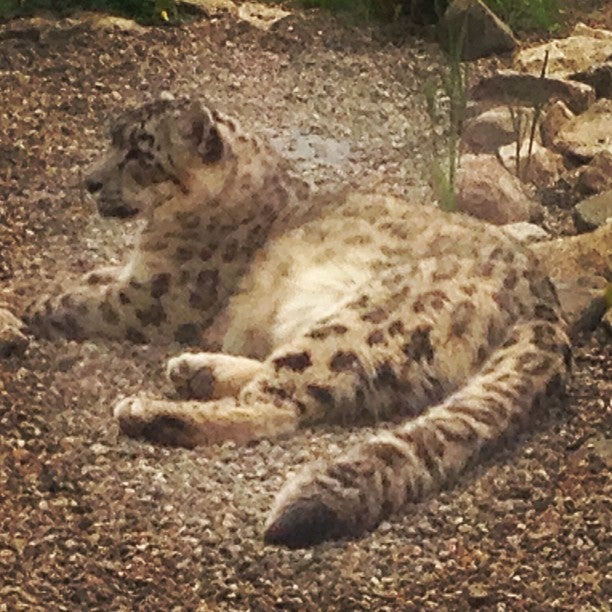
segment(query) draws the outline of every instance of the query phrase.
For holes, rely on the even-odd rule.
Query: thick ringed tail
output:
[[[516,324],[503,344],[464,387],[417,418],[403,423],[394,429],[380,433],[330,464],[313,466],[287,483],[278,496],[264,536],[267,543],[298,547],[313,545],[324,540],[357,536],[373,528],[387,516],[399,510],[408,502],[416,502],[453,480],[467,465],[517,432],[548,398],[562,392],[570,369],[571,355],[563,324],[555,316]]]

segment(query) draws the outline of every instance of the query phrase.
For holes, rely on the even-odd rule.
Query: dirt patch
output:
[[[108,412],[119,395],[160,389],[163,358],[178,351],[113,343],[33,342],[25,356],[0,362],[0,601],[10,609],[354,609],[527,608],[572,610],[604,607],[608,485],[601,445],[610,395],[610,347],[594,338],[577,350],[576,371],[567,404],[539,423],[533,434],[464,477],[456,488],[408,509],[361,541],[325,544],[307,552],[264,547],[261,538],[267,510],[288,472],[316,458],[334,455],[349,444],[365,438],[372,430],[317,429],[283,441],[236,448],[231,445],[195,451],[164,449],[120,436]],[[297,140],[296,164],[315,182],[349,182],[368,187],[378,185],[409,198],[428,199],[425,172],[433,147],[421,89],[426,78],[440,69],[436,46],[409,36],[391,45],[380,30],[359,29],[311,13],[305,22],[293,16],[264,33],[227,17],[173,29],[151,28],[145,34],[96,31],[76,23],[37,25],[17,21],[0,30],[0,84],[4,102],[0,117],[0,298],[18,310],[63,270],[74,275],[119,258],[131,241],[130,226],[96,218],[79,184],[79,173],[104,144],[104,125],[119,111],[163,90],[198,93],[257,129],[267,131],[289,150]],[[318,155],[314,145],[332,143],[333,155]]]

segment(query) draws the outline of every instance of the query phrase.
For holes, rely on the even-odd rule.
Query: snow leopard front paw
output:
[[[181,398],[188,399],[210,400],[225,397],[237,397],[242,387],[254,377],[262,368],[261,362],[247,358],[215,353],[184,353],[170,359],[167,364],[167,375]]]

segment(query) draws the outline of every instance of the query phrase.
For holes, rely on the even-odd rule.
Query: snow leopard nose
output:
[[[90,177],[88,177],[85,181],[86,187],[89,192],[89,193],[94,194],[100,191],[101,190],[103,185],[102,182],[96,180]]]

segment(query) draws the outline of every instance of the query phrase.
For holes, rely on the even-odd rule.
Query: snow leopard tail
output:
[[[382,432],[327,465],[314,465],[288,482],[278,496],[264,536],[267,543],[296,547],[310,546],[324,540],[357,536],[373,528],[387,516],[401,509],[406,503],[419,501],[435,490],[451,482],[468,465],[484,453],[500,445],[518,431],[534,413],[540,410],[549,398],[563,392],[571,363],[571,355],[563,324],[554,309],[548,307],[540,311],[542,318],[517,324],[510,332],[506,341],[465,386],[415,419],[410,420],[391,430]]]

